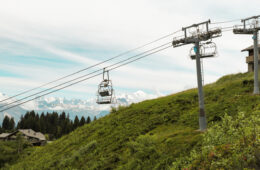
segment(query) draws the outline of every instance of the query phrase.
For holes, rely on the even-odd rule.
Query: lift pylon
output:
[[[194,24],[190,26],[182,28],[182,30],[184,33],[184,38],[176,39],[173,40],[172,44],[174,48],[177,47],[189,44],[194,44],[193,51],[190,55],[191,59],[196,59],[197,79],[198,88],[199,104],[199,127],[201,131],[202,131],[206,130],[207,126],[206,116],[204,104],[203,84],[202,81],[201,59],[201,58],[212,57],[216,56],[217,52],[216,51],[216,44],[214,47],[214,43],[210,41],[214,38],[219,37],[223,34],[222,33],[221,29],[217,28],[212,30],[209,29],[210,20],[201,23],[195,24]],[[213,50],[213,52],[206,52],[206,45],[205,44],[211,45]],[[203,44],[200,42],[206,42],[204,41],[209,41]],[[209,46],[208,48],[207,50],[209,50]]]
[[[259,21],[260,17],[260,15],[256,16],[250,17],[249,18],[243,19],[240,21],[243,23],[242,27],[240,26],[234,26],[233,33],[236,34],[246,34],[253,35],[254,47],[254,89],[253,94],[259,94],[259,90],[258,75],[258,62],[259,58],[258,41],[258,32],[260,29]]]

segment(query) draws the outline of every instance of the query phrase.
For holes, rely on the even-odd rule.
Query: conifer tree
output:
[[[13,116],[10,120],[9,126],[9,130],[14,130],[15,126],[15,122]]]
[[[87,124],[91,123],[91,119],[88,115],[86,122]]]
[[[77,115],[74,120],[74,121],[70,120],[69,115],[64,112],[63,111],[60,115],[56,112],[50,113],[47,112],[46,114],[44,113],[39,114],[34,111],[29,111],[31,112],[26,112],[26,114],[20,118],[20,119],[17,125],[17,129],[31,129],[37,132],[41,132],[44,134],[48,134],[50,139],[51,140],[56,139],[60,137],[65,134],[69,133],[79,126],[81,126],[88,122],[89,124],[91,121],[89,117],[86,121],[85,117],[81,117],[80,121]],[[13,129],[14,125],[14,121],[8,118],[6,118],[4,127],[9,127],[5,130],[12,129]]]
[[[10,124],[10,118],[7,116],[5,116],[3,122],[2,123],[2,127],[4,131],[5,131],[9,130]]]
[[[77,115],[74,120],[74,124],[73,125],[75,130],[79,125],[79,120]]]
[[[82,126],[86,123],[86,121],[84,117],[85,116],[82,116],[80,121],[79,125]]]

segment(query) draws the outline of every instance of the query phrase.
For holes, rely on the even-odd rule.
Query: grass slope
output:
[[[11,164],[15,162],[20,157],[26,156],[28,154],[34,149],[30,144],[25,142],[20,141],[16,140],[18,141],[7,141],[9,142],[4,141],[0,141],[0,168],[5,166],[7,164]],[[19,149],[19,154],[18,152]]]
[[[198,130],[198,100],[197,89],[192,89],[180,93],[152,100],[145,101],[125,108],[121,108],[108,115],[78,129],[56,141],[44,147],[38,148],[29,156],[22,159],[8,169],[89,169],[166,169],[171,167],[173,162],[176,158],[188,156],[191,150],[200,146],[202,135]],[[219,122],[226,113],[230,116],[235,116],[239,111],[248,114],[256,110],[260,110],[260,96],[253,96],[253,74],[247,73],[245,74],[229,75],[220,79],[215,83],[205,86],[204,90],[205,94],[205,104],[208,123],[209,128],[215,122]]]

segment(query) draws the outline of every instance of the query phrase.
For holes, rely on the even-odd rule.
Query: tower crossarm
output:
[[[255,31],[259,31],[260,29],[260,27],[256,27],[258,28],[250,28],[246,29],[242,28],[237,28],[233,29],[233,33],[236,34],[254,34]]]
[[[248,18],[242,19],[241,22],[244,22],[252,19],[256,19],[260,18],[260,15],[256,15],[258,16],[253,16]]]
[[[235,26],[233,30],[233,33],[236,34],[253,34],[258,31],[260,30],[259,21],[260,15],[256,15],[258,16],[254,16],[247,18],[241,20],[241,21],[243,25],[239,27]],[[250,24],[247,23],[250,23],[250,21],[254,22]],[[248,25],[250,25],[252,26],[248,28]]]
[[[213,38],[220,37],[222,32],[221,29],[213,29],[215,30],[210,30],[206,32],[202,33],[204,32],[198,34],[194,36],[185,37],[180,39],[174,40],[172,42],[173,47],[177,47],[188,44],[192,44],[196,42],[202,41],[206,41]]]

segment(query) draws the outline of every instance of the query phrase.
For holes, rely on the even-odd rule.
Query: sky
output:
[[[227,1],[221,0],[216,1],[200,0],[133,0],[129,1],[123,0],[114,0],[106,1],[97,0],[93,1],[87,0],[10,0],[6,1],[0,0],[0,92],[11,96],[23,91],[33,88],[115,56],[130,49],[134,48],[181,29],[183,27],[211,19],[211,23],[244,18],[260,14],[259,9],[255,7],[260,5],[260,0],[231,0]],[[171,48],[110,72],[110,76],[117,94],[124,93],[131,93],[140,90],[150,94],[162,94],[166,95],[192,88],[197,87],[195,61],[189,58],[189,54],[192,44],[176,48]],[[203,59],[204,80],[205,84],[211,83],[225,75],[248,71],[245,61],[246,52],[242,54],[241,50],[253,44],[252,37],[248,35],[235,35],[231,31],[223,33],[222,37],[213,39],[218,48],[218,57]],[[99,76],[50,95],[57,97],[87,99],[95,97],[98,85],[103,77]],[[76,75],[72,79],[104,67],[173,40],[174,36],[182,35],[182,31],[179,33],[114,60]],[[241,23],[238,21],[233,23],[210,25],[210,28],[232,26]],[[51,85],[56,85],[70,79],[66,79]]]

